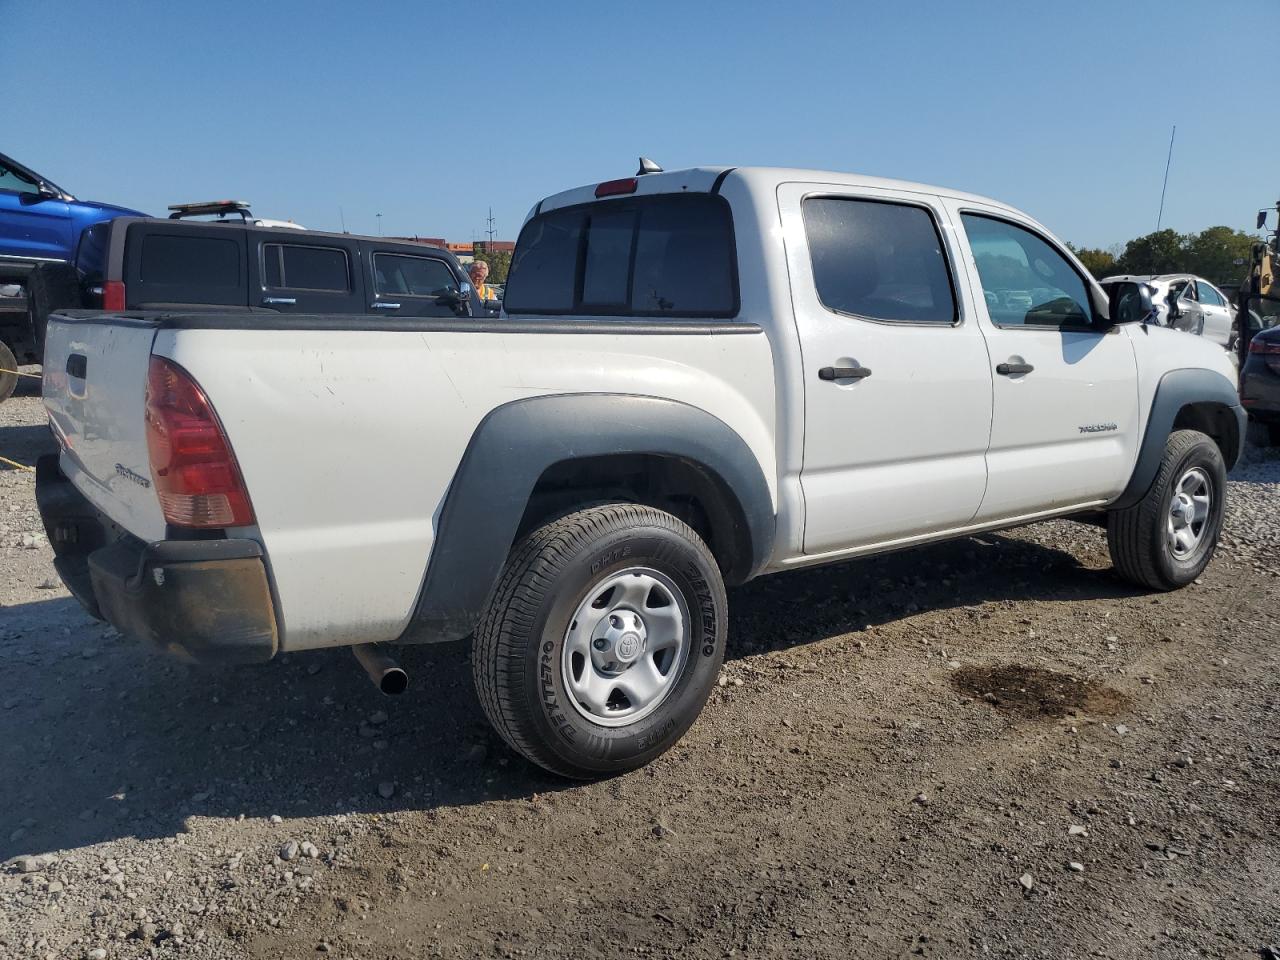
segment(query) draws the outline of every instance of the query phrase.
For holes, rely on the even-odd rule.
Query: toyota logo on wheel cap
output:
[[[619,660],[628,662],[635,658],[640,651],[641,641],[638,634],[628,631],[621,636],[617,642],[616,649],[616,654]]]

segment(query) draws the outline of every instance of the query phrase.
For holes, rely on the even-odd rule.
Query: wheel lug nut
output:
[[[610,625],[615,628],[621,628],[621,622],[620,618],[616,615],[610,615]]]
[[[593,641],[593,647],[600,652],[608,648],[608,641],[602,638],[598,638]]]

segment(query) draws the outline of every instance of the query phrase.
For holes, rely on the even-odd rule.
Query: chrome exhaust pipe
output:
[[[403,693],[408,685],[407,673],[400,667],[398,663],[382,650],[379,644],[367,643],[352,646],[353,653],[372,681],[384,695],[397,695]]]

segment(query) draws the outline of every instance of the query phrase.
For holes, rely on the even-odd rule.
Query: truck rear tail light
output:
[[[165,518],[170,525],[191,528],[216,528],[252,525],[256,519],[237,463],[219,419],[198,384],[182,367],[164,357],[152,356],[149,365],[145,410],[148,447],[152,474]]]
[[[126,291],[125,284],[121,281],[106,281],[102,286],[102,309],[109,311],[124,311],[126,307]]]
[[[595,188],[594,196],[598,198],[617,195],[634,194],[637,188],[637,179],[633,177],[602,182]]]
[[[1266,340],[1255,338],[1250,342],[1249,349],[1249,353],[1266,354],[1276,354],[1280,355],[1280,341]]]

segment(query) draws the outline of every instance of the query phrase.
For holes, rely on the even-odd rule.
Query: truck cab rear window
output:
[[[630,198],[588,204],[535,216],[521,231],[507,284],[504,306],[508,313],[597,316],[730,317],[737,313],[738,296],[734,242],[729,209],[724,199],[704,193]]]
[[[268,287],[277,288],[346,292],[350,290],[350,273],[346,251],[337,248],[289,244],[263,244],[264,267],[263,276]]]

